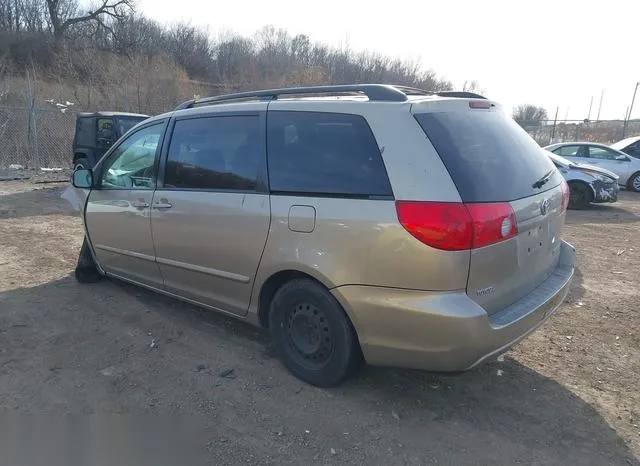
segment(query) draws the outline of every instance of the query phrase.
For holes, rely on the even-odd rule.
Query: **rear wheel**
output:
[[[636,192],[640,192],[640,172],[637,172],[631,176],[628,182],[628,188],[633,191]]]
[[[357,337],[348,318],[335,298],[321,285],[309,279],[297,279],[284,284],[276,293],[272,301],[269,316],[269,325],[272,338],[277,351],[286,367],[296,376],[306,382],[319,387],[327,387],[334,386],[345,380],[355,372],[362,360],[361,353]]]
[[[73,166],[74,171],[78,169],[90,169],[91,167],[89,162],[87,158],[82,157],[78,157],[80,158],[75,159],[74,164],[74,168]]]
[[[80,252],[77,264],[75,270],[75,275],[78,282],[84,284],[91,283],[95,283],[103,279],[103,277],[98,270],[88,244],[86,237],[85,236]]]
[[[569,207],[571,209],[583,209],[587,207],[593,200],[593,196],[591,192],[589,187],[584,184],[580,183],[569,183],[570,192]]]

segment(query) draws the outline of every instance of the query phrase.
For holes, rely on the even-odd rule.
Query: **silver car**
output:
[[[610,171],[619,176],[618,184],[636,192],[640,192],[640,160],[606,145],[602,144],[587,142],[567,142],[554,144],[545,147],[545,149],[576,163],[587,163]]]
[[[578,164],[551,152],[547,152],[548,155],[562,174],[569,186],[570,190],[569,209],[581,209],[586,207],[591,203],[609,203],[616,202],[618,198],[619,188],[618,182],[619,178],[616,174],[605,169],[586,164]]]

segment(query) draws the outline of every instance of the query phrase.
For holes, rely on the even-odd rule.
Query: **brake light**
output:
[[[488,101],[469,101],[469,107],[472,109],[490,109],[492,104]]]
[[[514,211],[508,203],[480,203],[476,204],[467,204],[466,206],[470,213],[473,224],[473,237],[472,248],[478,248],[503,241],[511,238],[517,235],[517,222]]]
[[[563,179],[561,184],[562,190],[562,202],[561,207],[562,211],[566,211],[567,210],[570,198],[570,190],[568,185],[564,179]]]
[[[517,224],[514,212],[508,203],[476,203],[472,204],[437,202],[403,201],[396,201],[396,208],[399,221],[408,232],[417,239],[425,244],[438,249],[451,251],[478,248],[504,241],[517,235]]]

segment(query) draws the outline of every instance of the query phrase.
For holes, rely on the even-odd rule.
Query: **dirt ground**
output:
[[[77,284],[71,275],[82,239],[81,221],[59,197],[65,185],[38,185],[25,181],[0,182],[0,412],[74,414],[177,415],[200,422],[200,436],[191,437],[192,452],[211,464],[471,464],[590,465],[639,464],[640,452],[640,195],[623,192],[619,203],[569,212],[564,237],[578,248],[578,267],[570,298],[548,323],[501,359],[457,376],[368,367],[346,385],[328,391],[308,386],[288,374],[274,357],[265,331],[113,280],[85,286]]]

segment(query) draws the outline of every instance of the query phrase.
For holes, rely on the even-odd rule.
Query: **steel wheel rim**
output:
[[[326,316],[322,310],[311,303],[301,302],[292,307],[288,313],[284,328],[286,334],[287,346],[290,354],[298,363],[310,369],[316,369],[325,365],[332,354],[334,348],[330,325]]]
[[[640,175],[638,175],[633,179],[632,184],[633,188],[634,186],[634,189],[640,191]]]

